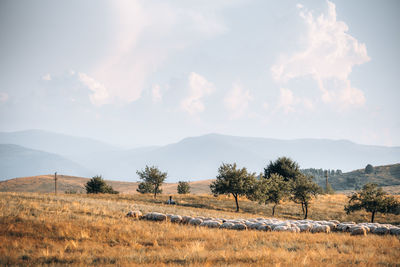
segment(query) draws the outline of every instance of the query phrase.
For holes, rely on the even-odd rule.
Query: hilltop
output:
[[[377,183],[378,185],[384,187],[389,193],[398,194],[400,191],[400,164],[391,164],[393,165],[377,166],[374,167],[374,172],[370,174],[366,174],[363,169],[359,169],[339,175],[329,177],[329,181],[335,191],[339,191],[352,190],[356,189],[369,182]],[[4,181],[0,181],[0,192],[34,192],[49,193],[54,192],[54,175],[41,175],[37,176],[16,178]],[[84,186],[90,178],[62,175],[58,175],[58,188],[59,192],[71,191],[81,193],[85,192]],[[135,194],[139,182],[132,182],[109,180],[105,181],[116,190],[124,194]],[[212,179],[193,181],[189,182],[192,194],[211,194],[209,187]],[[166,182],[162,186],[164,194],[176,194],[177,183]],[[325,186],[325,178],[321,176],[314,177],[318,184],[323,187]]]
[[[0,181],[0,192],[27,192],[50,193],[54,192],[54,175],[41,175],[37,176],[16,178],[4,181]],[[61,175],[57,175],[58,180],[57,181],[58,192],[62,193],[67,192],[86,193],[84,185],[89,181],[89,178]],[[106,180],[107,184],[111,185],[116,191],[125,194],[136,194],[136,191],[138,184],[137,182],[126,182],[122,181]],[[191,194],[209,194],[210,192],[209,185],[211,180],[190,182],[191,190]],[[163,194],[176,194],[177,183],[163,183]]]

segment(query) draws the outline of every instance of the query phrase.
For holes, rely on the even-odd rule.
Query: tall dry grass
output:
[[[213,266],[223,265],[284,266],[293,265],[314,266],[351,265],[372,266],[376,265],[393,266],[399,264],[400,250],[399,239],[393,236],[383,236],[369,235],[365,237],[350,236],[346,233],[321,234],[243,231],[212,229],[173,224],[166,222],[160,223],[132,220],[124,216],[128,210],[135,208],[144,211],[157,211],[170,213],[225,217],[256,217],[260,214],[244,212],[239,214],[229,211],[231,199],[217,198],[202,196],[196,197],[184,196],[179,201],[186,205],[171,206],[158,203],[148,196],[70,195],[59,195],[24,193],[0,193],[0,265],[18,265],[22,266],[43,265],[106,265],[117,264],[122,266],[131,265],[190,265]],[[341,196],[328,197],[320,199],[325,207],[330,206],[333,212],[338,212],[335,203],[341,200]],[[315,202],[313,216],[322,216],[329,212],[322,208],[318,210]],[[292,216],[296,216],[285,209],[292,206],[294,211],[300,207],[287,203],[280,208]],[[222,204],[220,209],[213,209],[214,202]]]

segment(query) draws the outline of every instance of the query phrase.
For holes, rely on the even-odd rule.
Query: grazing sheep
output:
[[[225,222],[219,227],[222,229],[232,229],[232,228],[234,225],[234,223],[229,222]]]
[[[204,226],[210,228],[218,228],[222,225],[221,224],[219,221],[207,220],[209,221],[204,221],[198,226]]]
[[[181,223],[183,219],[182,218],[181,216],[177,215],[173,215],[170,217],[170,221],[173,223]]]
[[[238,230],[247,230],[247,226],[245,224],[237,223],[239,224],[234,224],[231,229]]]
[[[391,228],[390,229],[390,234],[393,235],[400,235],[400,228],[398,227],[393,227]]]
[[[184,224],[188,224],[191,219],[193,219],[193,217],[189,216],[182,216],[182,223]]]
[[[330,233],[330,227],[326,225],[313,225],[313,227],[311,229],[311,233]]]
[[[312,225],[307,223],[308,224],[299,224],[298,227],[300,230],[300,232],[308,232],[312,229]]]
[[[367,232],[365,228],[361,226],[355,226],[357,227],[352,227],[351,230],[350,235],[361,235],[366,236]]]
[[[272,228],[268,225],[259,225],[256,229],[260,231],[272,231]]]
[[[165,221],[167,220],[167,216],[164,214],[156,212],[153,212],[149,213],[144,216],[145,218],[145,219],[149,220],[158,221]]]
[[[341,223],[337,225],[336,228],[337,231],[347,232],[350,228],[354,226],[356,224]]]
[[[138,211],[134,210],[136,211],[130,211],[125,215],[128,217],[132,217],[136,219],[138,219],[142,217],[142,212]]]
[[[202,219],[198,218],[194,218],[190,220],[189,223],[190,225],[194,225],[196,226],[200,225],[203,221]]]
[[[257,228],[266,224],[260,223],[256,222],[258,223],[254,223],[248,226],[248,229],[259,229]]]
[[[390,230],[386,227],[383,226],[375,228],[373,232],[374,234],[383,235],[389,234]]]
[[[286,226],[277,226],[273,228],[273,231],[278,231],[276,232],[284,231],[288,231],[288,227]]]

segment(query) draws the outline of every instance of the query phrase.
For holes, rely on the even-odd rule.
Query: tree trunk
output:
[[[239,212],[239,209],[238,196],[237,194],[233,194],[233,195],[235,199],[236,205],[236,212]]]
[[[275,209],[277,205],[278,204],[275,204],[272,209],[272,215],[273,217],[275,213]]]
[[[156,199],[156,195],[158,190],[158,188],[159,187],[155,186],[154,193],[154,199]]]
[[[375,222],[374,221],[374,219],[376,211],[373,211],[372,214],[371,219],[371,223]]]
[[[308,204],[306,203],[304,203],[305,211],[305,215],[304,219],[307,219],[308,213]]]
[[[302,211],[303,216],[305,214],[304,205],[305,204],[301,203]]]

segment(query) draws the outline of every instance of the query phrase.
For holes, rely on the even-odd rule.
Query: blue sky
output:
[[[115,144],[133,146],[166,144],[190,136],[214,133],[287,139],[306,138],[347,139],[361,144],[400,146],[399,91],[400,1],[229,1],[225,0],[201,1],[4,1],[0,1],[0,131],[40,129],[81,136],[91,137]]]

